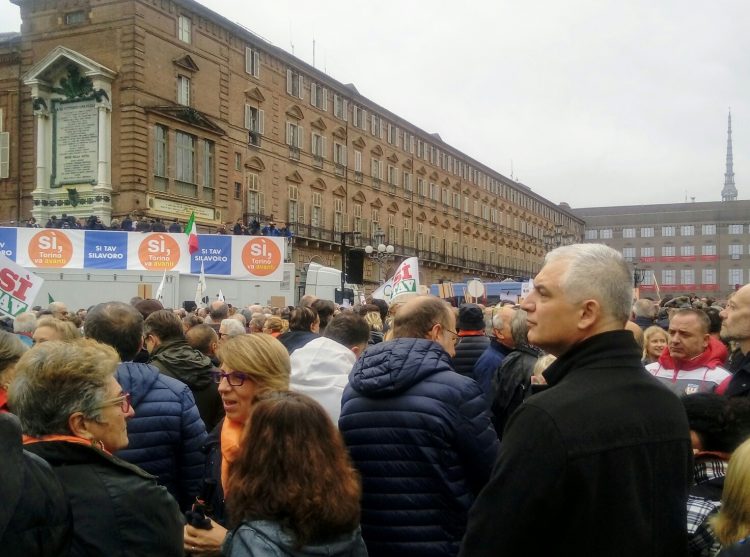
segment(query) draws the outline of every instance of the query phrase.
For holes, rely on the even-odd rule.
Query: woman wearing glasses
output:
[[[225,419],[214,428],[207,441],[206,484],[215,486],[208,505],[210,509],[209,515],[213,520],[209,529],[197,528],[189,524],[185,528],[185,551],[193,555],[220,555],[226,532],[226,517],[224,500],[232,498],[232,487],[229,477],[229,470],[232,463],[236,461],[241,449],[241,436],[250,415],[255,398],[260,394],[288,390],[291,367],[288,352],[281,343],[270,335],[252,334],[233,337],[221,345],[216,355],[222,362],[221,371],[213,373],[225,411]]]
[[[120,359],[111,347],[86,339],[69,342],[51,341],[39,344],[20,359],[16,367],[16,377],[9,391],[10,406],[20,419],[25,435],[24,448],[48,461],[64,488],[73,516],[72,555],[182,556],[182,520],[177,504],[164,487],[157,485],[155,477],[111,455],[128,444],[126,420],[134,415],[127,392],[123,393],[113,374]]]

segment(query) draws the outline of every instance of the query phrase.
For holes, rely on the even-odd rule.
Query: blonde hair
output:
[[[660,327],[656,325],[652,325],[646,329],[643,333],[643,345],[642,360],[650,359],[650,356],[648,354],[648,348],[649,342],[652,336],[656,334],[662,334],[667,342],[668,340],[668,336],[666,331]]]
[[[721,500],[722,504],[717,515],[710,520],[710,524],[723,547],[729,546],[747,537],[750,533],[750,440],[746,440],[734,451],[728,465]]]
[[[379,312],[372,311],[365,314],[364,318],[371,330],[379,332],[383,330],[383,323]]]
[[[268,329],[274,332],[281,332],[283,329],[283,323],[281,318],[276,316],[271,316],[266,319],[264,324],[263,329]]]
[[[71,321],[66,321],[51,317],[43,317],[37,321],[36,328],[47,327],[55,331],[59,338],[54,340],[67,341],[72,341],[81,338],[81,333]]]
[[[288,390],[291,367],[289,355],[285,347],[272,336],[263,334],[250,334],[232,337],[219,347],[217,354],[220,361],[233,370],[245,373],[256,383],[261,390],[277,391]]]

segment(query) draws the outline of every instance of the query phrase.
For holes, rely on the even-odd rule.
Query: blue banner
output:
[[[200,273],[201,267],[201,262],[203,262],[205,274],[224,275],[232,275],[232,236],[228,235],[199,235],[199,248],[191,257],[191,273],[196,274]]]
[[[127,258],[128,238],[128,232],[92,231],[86,231],[84,243],[84,259],[83,264],[84,268],[105,269],[127,269],[128,257]]]
[[[0,228],[0,254],[4,255],[13,261],[17,260],[16,254],[17,246],[17,228]]]

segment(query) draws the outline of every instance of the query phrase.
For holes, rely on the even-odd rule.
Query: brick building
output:
[[[0,221],[6,223],[34,216],[41,223],[54,215],[99,216],[104,222],[135,212],[150,217],[185,220],[193,209],[203,232],[227,223],[273,220],[294,230],[292,258],[300,270],[310,259],[340,267],[341,231],[358,231],[360,235],[346,240],[364,246],[382,232],[398,257],[419,255],[425,283],[476,276],[489,280],[532,275],[539,269],[551,237],[582,238],[584,222],[565,205],[556,205],[484,165],[359,94],[355,86],[339,82],[192,0],[11,0],[21,8],[22,32],[0,35],[0,135],[6,143],[0,145]],[[378,271],[366,257],[365,277],[378,277]]]

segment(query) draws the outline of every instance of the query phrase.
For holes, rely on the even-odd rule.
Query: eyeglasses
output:
[[[101,405],[94,408],[97,410],[110,406],[119,405],[122,412],[126,414],[128,413],[131,407],[131,397],[130,393],[123,393],[123,395],[109,400],[103,401]]]
[[[218,384],[221,383],[222,379],[226,378],[229,385],[237,387],[238,386],[242,386],[245,381],[252,378],[247,374],[242,372],[234,372],[228,373],[221,371],[210,371],[211,375],[214,382]]]
[[[441,328],[452,336],[452,338],[454,345],[456,345],[460,342],[461,338],[457,332],[450,329],[446,327],[440,323],[436,323],[433,327],[436,325],[440,325]]]

